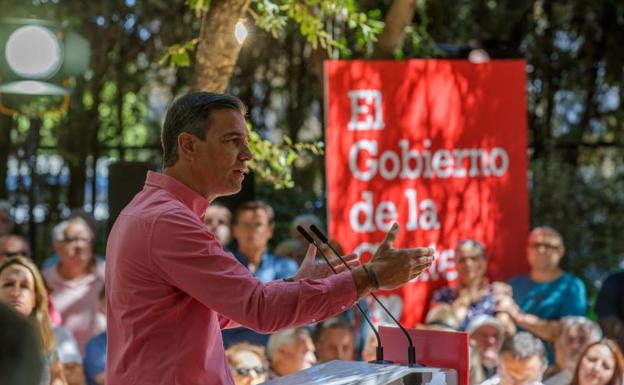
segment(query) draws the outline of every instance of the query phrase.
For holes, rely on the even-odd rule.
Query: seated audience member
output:
[[[276,255],[268,251],[268,244],[273,235],[274,227],[274,211],[272,207],[261,201],[249,201],[241,205],[236,211],[234,218],[233,235],[238,244],[238,251],[233,254],[239,262],[249,269],[256,278],[265,283],[275,280],[294,277],[299,267],[294,260]],[[258,345],[265,346],[268,339],[268,335],[258,333],[250,329],[239,327],[225,330],[222,333],[224,346],[227,347],[234,343],[241,342],[246,342]]]
[[[571,383],[573,385],[622,385],[624,378],[624,358],[621,351],[618,346],[614,341],[607,339],[603,339],[587,346],[580,356],[574,373],[574,377]]]
[[[11,234],[13,230],[14,224],[13,218],[11,214],[11,206],[8,201],[0,200],[0,238],[6,235]]]
[[[496,318],[486,315],[481,315],[474,318],[468,326],[465,332],[469,333],[471,339],[474,343],[479,356],[483,372],[484,378],[489,379],[495,375],[500,359],[500,353],[505,335],[505,329],[503,323]]]
[[[64,326],[73,334],[79,345],[81,353],[84,353],[84,347],[89,339],[105,330],[106,320],[99,310],[98,295],[103,286],[104,278],[104,262],[95,258],[92,248],[93,242],[93,234],[86,221],[79,217],[74,217],[57,225],[54,229],[54,248],[60,257],[58,265],[44,271],[44,276],[50,290],[50,296],[55,307],[61,314]]]
[[[280,377],[312,367],[316,362],[314,346],[308,330],[304,327],[290,329],[285,329],[271,335],[267,345],[267,353],[272,373],[272,377]]]
[[[600,325],[603,331],[605,336],[616,341],[619,345],[620,349],[624,351],[624,271],[620,271],[609,275],[603,283],[596,300],[595,311]]]
[[[105,385],[105,369],[107,342],[107,332],[103,330],[103,332],[91,338],[88,342],[85,348],[85,353],[83,363],[87,385]],[[106,301],[105,290],[103,287],[99,294],[100,311],[106,316]]]
[[[590,344],[599,341],[602,337],[602,332],[597,324],[587,318],[578,316],[570,316],[562,318],[560,322],[560,332],[554,344],[554,348],[555,364],[548,368],[545,374],[546,381],[544,381],[544,385],[569,385],[572,380],[573,374],[581,352]]]
[[[0,301],[0,384],[5,385],[41,385],[42,366],[40,351],[41,351],[39,337],[34,328],[32,323]]]
[[[47,294],[43,280],[37,268],[31,260],[23,257],[13,257],[0,262],[0,300],[31,321],[35,328],[40,342],[40,351],[44,362],[41,385],[67,385],[62,366],[56,349],[47,307]]]
[[[0,237],[0,260],[11,257],[17,256],[21,256],[30,258],[31,249],[28,243],[22,236],[16,235],[11,234]]]
[[[317,323],[312,336],[314,342],[317,360],[322,363],[334,360],[353,360],[355,352],[355,338],[353,328],[346,320],[339,318],[330,318],[330,319]]]
[[[537,338],[527,332],[519,332],[514,335],[507,338],[503,344],[501,351],[501,355],[496,375],[482,383],[484,385],[516,385],[520,384],[535,385],[541,384],[541,380],[544,372],[547,366],[547,362],[544,344]]]
[[[496,295],[497,310],[509,314],[515,323],[521,328],[529,331],[546,342],[553,343],[559,330],[559,326],[557,321],[565,316],[585,316],[587,309],[586,289],[582,281],[578,278],[562,270],[559,265],[565,251],[561,235],[555,230],[549,227],[541,226],[531,231],[528,239],[527,256],[531,273],[514,277],[509,281],[513,298],[505,294]],[[552,362],[552,355],[548,345],[549,361]]]
[[[208,230],[214,235],[224,248],[228,246],[231,240],[231,226],[232,214],[228,208],[218,203],[214,203],[207,207],[205,213],[204,222]]]
[[[234,381],[235,385],[254,385],[266,382],[269,378],[269,369],[264,347],[253,345],[246,343],[240,343],[230,346],[225,353]]]
[[[485,248],[482,244],[472,239],[460,241],[455,250],[455,259],[458,276],[456,287],[447,286],[434,291],[432,298],[432,306],[442,303],[450,304],[459,323],[459,330],[464,330],[473,318],[479,315],[486,315],[495,316],[495,301],[486,278],[487,268],[487,258]]]
[[[84,385],[84,372],[82,364],[82,358],[77,341],[75,339],[71,333],[65,327],[59,326],[61,327],[53,327],[53,333],[56,344],[58,355],[63,367],[63,371],[68,384],[69,385]]]
[[[376,356],[377,340],[375,335],[371,328],[367,327],[365,335],[365,340],[361,355],[361,361],[368,362],[376,360]]]

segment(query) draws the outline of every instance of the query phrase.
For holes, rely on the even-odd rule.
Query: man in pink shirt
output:
[[[106,282],[107,294],[108,342],[106,377],[108,383],[119,385],[147,385],[234,384],[224,354],[220,329],[241,325],[262,332],[268,332],[318,321],[336,314],[352,306],[358,298],[377,288],[391,289],[413,279],[432,263],[433,250],[428,248],[394,249],[391,245],[399,229],[395,225],[368,264],[321,279],[313,279],[317,270],[302,268],[292,282],[276,281],[266,284],[257,279],[229,253],[224,252],[221,245],[203,224],[203,215],[208,204],[219,196],[233,194],[240,190],[248,162],[252,157],[248,144],[248,132],[244,117],[244,107],[238,99],[227,95],[200,92],[187,95],[176,101],[167,112],[162,134],[164,161],[163,173],[148,172],[145,187],[120,214],[112,229],[107,246]],[[308,254],[313,255],[316,251],[311,247]]]

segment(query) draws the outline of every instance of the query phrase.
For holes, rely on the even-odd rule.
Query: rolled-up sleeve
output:
[[[290,327],[314,322],[334,315],[352,306],[357,299],[356,289],[350,272],[345,272],[320,280],[304,280],[297,282],[274,281],[265,285],[257,279],[229,253],[224,252],[221,246],[205,228],[199,220],[190,219],[183,209],[173,209],[161,215],[153,224],[149,250],[151,268],[161,277],[207,307],[215,311],[225,318],[220,320],[221,327],[230,326],[228,320],[260,332],[270,332],[286,327]],[[174,245],[170,239],[176,240]]]

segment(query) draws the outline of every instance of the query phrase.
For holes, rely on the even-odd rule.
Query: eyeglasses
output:
[[[14,257],[21,256],[29,258],[30,257],[30,253],[28,251],[24,250],[19,250],[21,251],[9,252],[4,252],[0,253],[0,255],[4,255],[6,258],[10,258]]]
[[[259,366],[261,367],[248,367],[250,368],[245,367],[235,368],[234,371],[239,375],[245,377],[250,376],[252,371],[256,373],[256,375],[262,375],[267,373],[268,372],[268,368],[264,366]]]
[[[534,249],[538,249],[543,247],[546,250],[550,252],[558,251],[560,249],[561,245],[557,244],[553,244],[542,242],[537,242],[529,244],[529,248],[530,247]]]
[[[68,237],[63,240],[63,242],[70,244],[77,243],[81,241],[85,243],[90,244],[94,241],[93,240],[92,238],[84,237]]]

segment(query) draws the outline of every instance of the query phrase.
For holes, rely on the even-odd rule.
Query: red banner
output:
[[[329,233],[347,252],[356,251],[367,261],[394,221],[398,222],[401,230],[395,245],[399,247],[434,246],[437,251],[435,264],[418,278],[392,293],[387,293],[391,306],[397,310],[406,326],[412,327],[423,318],[431,291],[454,280],[457,275],[454,265],[454,246],[462,239],[473,238],[484,243],[488,251],[488,271],[490,279],[505,279],[512,275],[527,271],[525,253],[528,230],[527,157],[527,134],[524,60],[492,61],[482,64],[451,60],[411,60],[407,61],[329,61],[325,63],[326,119],[326,155]]]

